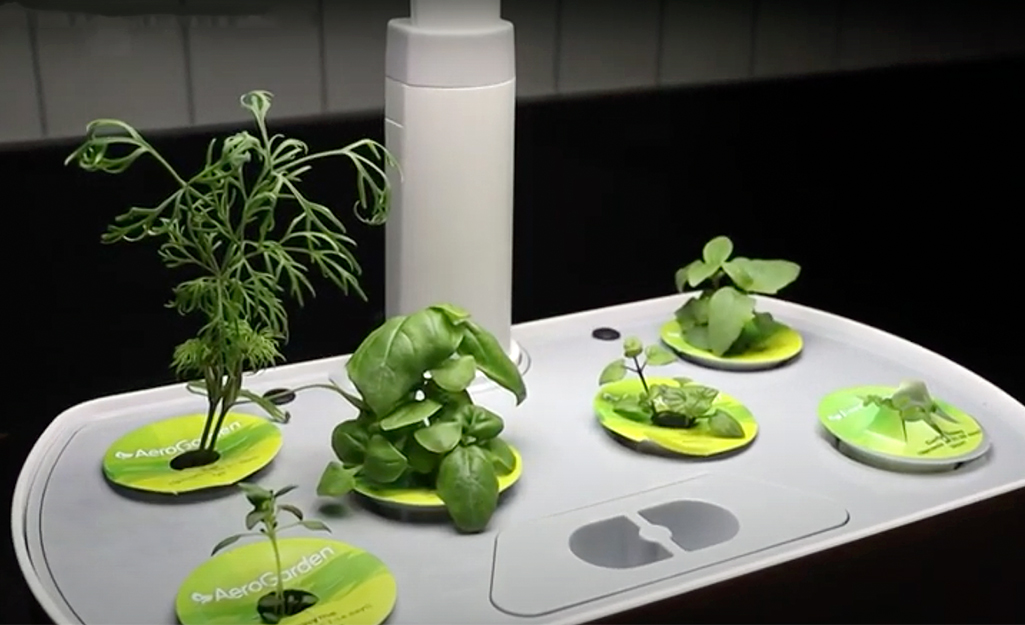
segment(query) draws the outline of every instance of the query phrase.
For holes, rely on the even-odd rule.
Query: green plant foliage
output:
[[[295,593],[291,602],[284,588],[278,537],[282,532],[299,526],[310,530],[331,532],[329,528],[321,521],[304,518],[303,512],[295,505],[279,503],[279,499],[297,487],[287,486],[275,492],[250,483],[239,483],[239,487],[253,508],[245,516],[245,525],[247,532],[230,536],[220,541],[212,550],[211,556],[247,536],[265,536],[270,542],[275,557],[276,586],[272,594],[259,600],[260,615],[266,623],[276,623],[286,616],[291,615],[316,603],[316,597],[309,593]],[[279,517],[280,513],[287,513],[296,520],[288,525],[281,525]]]
[[[256,90],[241,96],[241,106],[253,115],[257,134],[245,130],[209,143],[203,168],[191,177],[182,176],[132,126],[114,119],[99,119],[88,123],[85,140],[66,160],[89,172],[122,173],[143,155],[154,159],[168,174],[175,190],[155,207],[134,207],[117,217],[104,236],[103,242],[134,242],[152,238],[160,241],[159,256],[168,268],[187,269],[190,277],[175,288],[169,306],[183,315],[196,314],[205,321],[196,335],[175,348],[172,366],[179,375],[200,378],[190,388],[208,396],[208,416],[199,449],[213,451],[225,415],[241,398],[258,404],[277,420],[287,420],[287,414],[243,388],[243,372],[264,369],[282,358],[279,347],[289,334],[282,296],[287,293],[303,305],[304,296],[316,294],[307,275],[312,268],[342,290],[366,298],[357,280],[361,269],[351,249],[356,245],[333,210],[306,197],[299,188],[303,176],[320,159],[337,156],[349,160],[355,169],[358,200],[353,210],[358,220],[377,226],[387,219],[391,188],[384,167],[398,167],[384,146],[366,138],[342,148],[311,154],[304,142],[268,132],[266,120],[273,94]]]
[[[866,396],[863,400],[863,405],[874,405],[894,412],[900,417],[904,436],[906,440],[906,423],[922,421],[935,431],[944,441],[950,441],[949,435],[943,431],[937,419],[945,420],[956,425],[956,420],[944,411],[931,396],[924,382],[917,380],[907,380],[902,382],[896,391],[889,397],[882,397],[874,395]]]
[[[757,312],[752,293],[773,295],[796,280],[800,273],[800,266],[793,262],[782,260],[756,260],[743,257],[733,257],[733,243],[727,236],[717,236],[705,244],[701,259],[693,261],[676,272],[675,281],[678,292],[706,284],[699,296],[691,299],[675,312],[675,316],[688,343],[700,349],[707,350],[718,356],[743,353],[759,346],[782,327],[769,313]],[[728,279],[732,284],[722,285],[723,279]]]
[[[608,364],[599,376],[599,384],[604,385],[624,379],[628,372],[636,373],[641,382],[643,391],[633,394],[606,394],[605,398],[610,402],[617,413],[629,419],[662,427],[679,428],[693,428],[703,421],[707,422],[709,430],[715,436],[730,438],[742,438],[744,434],[742,427],[730,414],[712,406],[720,392],[710,387],[698,385],[685,378],[673,378],[677,385],[649,383],[644,375],[645,367],[665,365],[677,360],[668,350],[657,344],[645,347],[637,337],[626,337],[623,343],[623,357]]]
[[[347,373],[360,395],[349,400],[360,412],[356,418],[338,424],[333,431],[331,444],[338,461],[330,463],[321,476],[317,491],[320,496],[339,497],[353,490],[358,480],[390,488],[428,488],[434,490],[445,505],[455,526],[466,533],[484,531],[498,503],[499,477],[513,471],[515,459],[509,446],[498,437],[505,427],[502,417],[474,403],[467,390],[479,371],[514,395],[518,406],[526,397],[526,387],[515,363],[510,360],[496,338],[474,322],[467,312],[449,304],[438,304],[411,314],[390,318],[366,337],[347,363]]]

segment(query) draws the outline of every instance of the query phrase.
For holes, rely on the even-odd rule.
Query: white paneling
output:
[[[385,54],[388,21],[393,18],[409,16],[409,0],[376,0],[372,3],[344,2],[324,0],[325,67],[327,86],[327,110],[332,112],[368,111],[382,109],[384,104]]]
[[[56,137],[81,135],[89,121],[98,117],[118,118],[141,129],[183,127],[189,124],[187,101],[182,31],[176,18],[169,16],[141,17],[102,17],[49,12],[41,12],[36,15],[39,64],[48,135]]]
[[[187,18],[189,68],[196,124],[208,124],[247,121],[251,117],[239,104],[240,95],[260,88],[272,92],[275,97],[270,119],[312,116],[322,113],[322,71],[319,3],[315,0],[291,0],[274,3],[266,13],[252,16],[195,16]],[[205,4],[207,0],[189,0],[188,6]]]
[[[755,10],[755,0],[666,0],[662,41],[661,85],[704,83],[750,78],[752,62],[752,40]]]
[[[0,9],[0,142],[17,141],[36,139],[42,136],[40,113],[27,16],[23,9],[14,5],[2,5]]]
[[[754,42],[754,76],[778,76],[825,72],[835,70],[840,0],[760,0],[757,5]]]
[[[660,0],[631,0],[627,2],[615,2],[599,0],[563,0],[560,21],[557,91],[566,94],[588,92],[611,91],[655,87],[657,83]]]
[[[512,22],[515,30],[517,83],[517,96],[528,98],[542,97],[552,95],[556,92],[556,42],[558,35],[558,21],[559,3],[555,0],[503,0],[502,5],[503,18]]]

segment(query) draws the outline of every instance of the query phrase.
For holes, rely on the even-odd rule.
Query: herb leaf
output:
[[[332,432],[331,445],[336,457],[344,463],[350,465],[363,464],[365,457],[366,447],[370,437],[363,425],[357,420],[349,420],[337,424]]]
[[[465,390],[474,380],[476,373],[476,364],[472,356],[466,355],[447,360],[430,371],[431,377],[438,386],[449,392],[459,392]]]
[[[408,466],[407,458],[388,440],[380,434],[376,434],[370,438],[366,451],[366,456],[363,466],[363,475],[376,482],[386,484],[394,481],[399,478]]]
[[[709,301],[709,312],[708,337],[711,350],[716,356],[721,356],[727,352],[740,335],[746,323],[753,318],[755,302],[751,297],[743,294],[731,287],[722,287],[713,294]]]
[[[319,480],[316,490],[317,495],[323,497],[340,497],[345,495],[352,491],[355,486],[355,476],[361,467],[347,468],[337,462],[330,462],[325,469]]]
[[[497,505],[499,491],[498,478],[492,461],[479,446],[458,446],[447,454],[439,466],[437,481],[437,493],[444,503],[456,527],[465,532],[479,532],[485,529]]]
[[[525,384],[517,366],[507,355],[504,348],[499,344],[496,338],[469,318],[461,323],[462,335],[462,340],[458,348],[460,353],[474,357],[477,367],[485,376],[514,394],[517,405],[525,401],[527,392]]]
[[[724,270],[737,287],[746,292],[769,294],[775,294],[780,290],[795,281],[798,277],[801,269],[798,264],[783,260],[754,260],[742,257],[733,259],[724,265]]]
[[[364,402],[378,415],[387,415],[406,399],[409,393],[423,382],[423,373],[440,364],[452,355],[460,344],[461,335],[444,314],[435,309],[427,308],[406,316],[391,317],[366,337],[345,365],[350,379],[359,391]]]
[[[385,431],[396,430],[423,421],[434,415],[443,405],[426,397],[420,401],[416,400],[400,405],[389,415],[380,421],[380,428]]]
[[[447,421],[433,424],[429,426],[415,431],[414,436],[416,442],[425,449],[436,454],[445,454],[457,446],[463,434],[463,425],[457,421]]]
[[[709,419],[709,427],[713,434],[720,437],[729,438],[743,438],[745,434],[743,429],[739,422],[728,413],[722,410],[717,410],[713,416]]]
[[[608,364],[601,372],[599,380],[599,384],[602,385],[618,381],[622,379],[626,376],[627,370],[624,360],[620,359]]]

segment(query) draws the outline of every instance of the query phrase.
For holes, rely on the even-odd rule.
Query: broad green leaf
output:
[[[687,343],[698,349],[705,350],[710,350],[711,346],[707,324],[701,326],[695,326],[685,331],[684,337]]]
[[[651,416],[651,409],[643,402],[639,396],[632,395],[628,395],[611,400],[614,411],[621,416],[628,419],[641,422],[645,422],[649,420]]]
[[[297,520],[303,520],[304,516],[302,511],[297,507],[293,505],[289,504],[281,504],[279,507],[280,510],[288,512],[297,518]]]
[[[704,265],[703,261],[699,260],[696,260],[677,270],[674,276],[675,285],[678,292],[683,292],[688,284],[691,268],[696,265]]]
[[[705,264],[717,270],[729,258],[733,251],[733,243],[727,236],[717,236],[706,243],[703,249],[702,256]]]
[[[423,389],[426,397],[447,406],[455,404],[463,404],[472,403],[472,399],[468,392],[464,390],[459,392],[451,392],[443,389],[432,380],[428,380]]]
[[[731,287],[723,287],[716,291],[709,300],[709,312],[708,335],[711,351],[718,356],[724,355],[730,348],[740,335],[744,325],[754,316],[754,300]]]
[[[604,368],[600,375],[599,384],[602,385],[617,381],[623,379],[626,375],[627,371],[624,360],[620,359],[609,364]]]
[[[466,425],[465,432],[469,435],[474,437],[479,441],[492,439],[500,434],[504,428],[504,421],[500,416],[485,408],[477,405],[467,405],[462,408]]]
[[[696,287],[711,277],[719,270],[719,266],[708,264],[700,260],[694,262],[689,266],[687,280],[689,286],[693,288]]]
[[[735,284],[744,291],[767,294],[774,294],[797,279],[801,269],[799,265],[790,261],[780,260],[754,260],[742,257],[737,257],[727,263],[723,268]]]
[[[274,421],[287,424],[290,420],[290,413],[261,395],[243,388],[238,391],[239,396],[250,402],[254,403],[267,413]]]
[[[446,303],[432,305],[430,308],[437,310],[445,314],[454,325],[459,325],[471,317],[470,313],[464,309],[455,305]]]
[[[315,531],[325,531],[330,533],[330,528],[325,524],[321,521],[317,520],[308,519],[300,522],[300,524],[307,529]]]
[[[371,480],[383,484],[388,484],[399,478],[408,466],[407,458],[389,441],[378,433],[370,438],[366,451],[366,458],[363,464],[363,474]]]
[[[323,497],[340,497],[345,495],[352,491],[355,486],[355,476],[361,467],[346,468],[338,462],[330,462],[325,469],[318,483],[316,491],[317,495]]]
[[[683,330],[686,331],[693,327],[706,325],[708,321],[708,305],[709,299],[706,297],[696,297],[690,299],[675,312],[675,318]]]
[[[347,465],[356,465],[364,463],[366,446],[370,437],[363,424],[356,420],[349,420],[340,423],[333,428],[331,442],[332,448],[337,458]]]
[[[424,474],[430,474],[436,470],[441,459],[441,456],[427,449],[417,441],[417,435],[420,431],[419,429],[410,439],[404,448],[404,452],[411,470],[417,473]]]
[[[741,335],[731,348],[733,353],[742,353],[761,346],[778,331],[784,326],[775,321],[769,313],[756,312],[753,317],[743,328]]]
[[[248,513],[245,520],[245,525],[247,530],[251,530],[258,524],[266,519],[267,515],[266,510],[258,509]]]
[[[444,503],[456,527],[465,532],[480,532],[486,528],[497,506],[499,491],[498,478],[492,461],[481,447],[473,446],[458,446],[446,455],[440,463],[436,486],[438,496]]]
[[[230,536],[217,543],[213,549],[211,555],[215,554],[222,549],[236,542],[248,534],[238,534],[236,535]]]
[[[645,352],[648,365],[657,366],[667,365],[676,361],[675,355],[659,344],[652,344],[647,347]]]
[[[462,424],[456,421],[433,423],[428,427],[417,430],[414,434],[415,441],[425,449],[436,454],[445,454],[457,446],[463,434]]]
[[[466,390],[473,381],[476,375],[476,364],[472,356],[467,355],[449,359],[430,371],[432,380],[442,389],[454,393]]]
[[[466,320],[461,326],[463,337],[458,349],[461,354],[469,355],[473,357],[479,370],[488,378],[515,394],[517,406],[525,400],[527,393],[525,385],[517,366],[508,356],[503,348],[494,336],[471,320]]]
[[[390,318],[381,326],[369,334],[347,363],[346,368],[350,379],[359,391],[363,400],[376,415],[386,415],[392,412],[423,379],[423,374],[451,356],[460,344],[461,334],[442,312],[428,308],[409,315]]]
[[[511,472],[515,467],[516,462],[515,457],[510,446],[500,438],[496,437],[484,442],[481,446],[489,452],[496,464],[496,469],[499,475],[505,475]]]
[[[623,346],[623,353],[626,358],[634,358],[640,355],[643,350],[643,345],[639,338],[632,336],[624,339]]]
[[[718,410],[709,420],[709,426],[712,433],[716,436],[726,438],[744,438],[744,433],[743,429],[738,421],[729,414],[722,410]]]
[[[395,410],[380,422],[381,429],[385,431],[395,430],[421,422],[435,414],[443,405],[426,397],[418,401],[414,400],[398,406]]]

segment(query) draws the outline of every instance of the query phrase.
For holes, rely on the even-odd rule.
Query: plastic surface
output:
[[[491,594],[494,604],[507,613],[525,616],[539,616],[779,545],[845,525],[850,517],[844,507],[834,501],[758,481],[713,473],[675,484],[523,524],[498,534]]]
[[[363,548],[381,559],[395,577],[399,596],[389,624],[584,623],[852,541],[1025,486],[1025,406],[972,372],[907,341],[843,318],[769,298],[758,298],[760,307],[801,332],[806,346],[800,359],[781,369],[743,373],[712,370],[682,361],[659,368],[659,376],[694,378],[743,401],[759,421],[758,437],[743,453],[698,461],[641,454],[611,441],[595,418],[592,404],[602,366],[622,353],[620,342],[591,338],[594,328],[610,327],[648,343],[657,341],[660,327],[681,303],[675,296],[516,325],[513,336],[532,359],[526,376],[529,398],[516,409],[509,394],[492,389],[478,393],[475,400],[505,417],[504,439],[519,449],[525,463],[522,477],[496,512],[486,533],[460,536],[449,523],[402,523],[366,510],[356,496],[341,504],[316,498],[315,487],[325,464],[332,459],[329,435],[337,422],[354,416],[354,410],[329,390],[303,390],[289,406],[293,421],[281,427],[285,443],[273,464],[252,479],[267,487],[299,484],[289,501],[332,527],[332,538]],[[127,497],[110,489],[100,470],[100,459],[111,442],[140,424],[201,410],[203,399],[176,385],[91,401],[69,409],[50,424],[30,454],[17,483],[12,508],[12,529],[18,560],[34,594],[56,623],[173,623],[176,590],[222,537],[238,532],[240,495],[208,495],[168,503],[167,498]],[[572,590],[595,597],[540,617],[519,617],[501,611],[491,600],[496,538],[529,527],[540,519],[678,483],[703,474],[738,477],[836,502],[851,514],[843,526],[650,581],[623,583],[620,592]],[[948,473],[926,476],[884,471],[852,460],[837,451],[818,423],[817,406],[833,390],[867,384],[894,385],[908,378],[926,380],[932,393],[976,417],[994,443],[989,454]],[[346,359],[332,358],[271,369],[247,381],[253,392],[325,381]],[[728,489],[709,503],[728,507],[734,498]],[[739,510],[732,510],[741,532],[744,521]],[[504,601],[529,602],[506,593]]]
[[[386,226],[386,287],[385,308],[388,316],[411,313],[440,301],[449,302],[471,311],[476,322],[489,330],[510,352],[513,213],[513,173],[515,80],[488,88],[460,89],[431,89],[408,86],[389,79],[387,83],[385,142],[402,167],[402,180],[395,179],[392,213]]]

